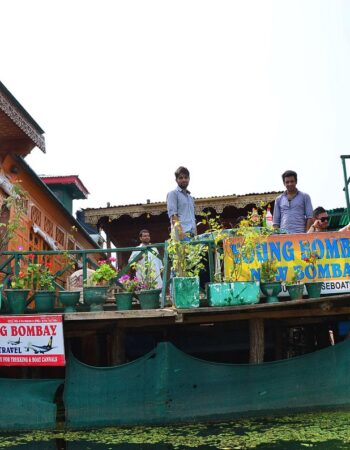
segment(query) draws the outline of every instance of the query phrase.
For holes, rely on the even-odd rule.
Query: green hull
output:
[[[294,412],[306,409],[350,406],[350,381],[348,375],[350,368],[350,342],[347,341],[314,353],[291,359],[257,365],[242,364],[238,365],[213,363],[197,359],[182,352],[169,343],[161,343],[151,352],[134,362],[111,368],[98,368],[88,366],[71,357],[68,369],[64,397],[67,426],[73,428],[118,425],[153,424],[214,420],[237,417],[248,414],[276,413],[281,411]]]

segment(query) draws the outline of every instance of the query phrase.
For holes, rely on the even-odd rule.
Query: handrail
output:
[[[127,247],[122,247],[99,249],[69,250],[29,250],[1,251],[0,256],[9,256],[0,266],[0,272],[5,273],[4,284],[8,281],[9,277],[12,273],[18,274],[20,270],[20,262],[23,257],[28,255],[41,256],[53,256],[57,255],[76,256],[78,261],[82,261],[83,279],[87,280],[87,274],[88,264],[97,267],[97,264],[89,258],[89,255],[108,255],[114,253],[118,253],[131,252],[135,251],[140,252],[134,258],[118,271],[114,280],[117,285],[122,286],[117,280],[132,268],[131,266],[141,258],[143,253],[151,252],[153,248],[164,248],[164,255],[163,260],[160,255],[156,255],[163,263],[163,274],[162,278],[163,284],[161,296],[161,308],[164,308],[165,304],[166,294],[170,279],[168,275],[169,265],[169,257],[167,249],[168,244],[166,243],[158,243],[147,246]],[[214,255],[213,250],[215,247],[214,240],[206,238],[187,242],[192,245],[198,245],[203,244],[207,246],[208,250],[209,280],[213,282],[214,276]],[[68,265],[54,274],[55,280],[55,285],[60,291],[65,289],[56,280],[57,277],[61,277],[71,267]],[[11,265],[14,260],[14,271]],[[5,286],[3,285],[0,291],[2,292]],[[10,271],[6,271],[6,268],[10,268]]]

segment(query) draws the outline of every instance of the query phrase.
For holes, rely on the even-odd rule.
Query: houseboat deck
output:
[[[180,334],[183,326],[210,325],[224,323],[232,323],[233,328],[239,322],[247,321],[249,328],[249,362],[254,363],[264,362],[265,341],[264,330],[266,322],[270,323],[268,328],[274,327],[277,331],[287,327],[300,326],[350,319],[350,294],[340,294],[312,299],[288,300],[270,304],[264,303],[231,307],[203,307],[188,309],[178,309],[171,307],[152,310],[141,310],[121,311],[109,310],[98,312],[79,312],[63,314],[64,318],[64,333],[66,338],[90,336],[101,334],[109,335],[108,358],[110,365],[125,363],[125,335],[127,331],[137,328],[146,330],[152,328],[165,333],[170,328],[175,329],[175,333]],[[278,338],[275,344],[277,349],[278,345]],[[278,348],[275,354],[278,355]]]

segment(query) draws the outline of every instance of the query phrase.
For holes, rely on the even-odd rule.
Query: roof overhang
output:
[[[97,226],[99,222],[102,218],[107,217],[110,221],[119,219],[121,216],[126,215],[134,218],[139,217],[144,214],[154,215],[159,215],[163,213],[167,213],[167,206],[166,202],[151,203],[117,206],[102,208],[91,208],[83,209],[85,222]],[[223,212],[225,207],[234,207],[239,209],[244,208],[250,204],[258,204],[262,201],[268,203],[273,202],[281,192],[269,192],[267,193],[258,193],[242,195],[231,195],[218,197],[198,198],[195,199],[195,213],[198,215],[208,208],[212,208],[219,214]]]
[[[71,175],[69,176],[40,176],[41,180],[50,187],[60,187],[68,189],[73,199],[87,199],[89,192],[81,181],[78,175]]]
[[[44,132],[41,128],[0,81],[0,152],[13,152],[24,156],[30,152],[36,145],[39,148],[45,153],[45,145]]]

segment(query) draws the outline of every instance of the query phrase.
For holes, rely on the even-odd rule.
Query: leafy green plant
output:
[[[224,257],[223,246],[223,241],[228,235],[228,231],[224,227],[220,220],[220,216],[213,216],[211,212],[201,212],[202,219],[200,223],[206,227],[206,235],[209,235],[210,240],[212,240],[214,244],[214,264],[215,268],[214,279],[215,282],[223,282],[223,261]]]
[[[302,271],[300,267],[298,266],[293,269],[293,274],[291,278],[291,281],[287,282],[286,281],[286,285],[302,284]]]
[[[108,260],[103,260],[98,262],[99,266],[95,271],[90,277],[87,284],[91,286],[104,286],[108,284],[112,279],[116,277],[116,270],[110,265],[110,261]]]
[[[258,243],[259,244],[270,235],[272,234],[273,230],[263,227],[256,226],[262,223],[263,219],[263,210],[260,214],[258,208],[253,208],[252,212],[248,213],[247,217],[241,221],[235,235],[239,238],[239,242],[236,245],[236,251],[232,256],[230,275],[224,280],[230,282],[239,280],[242,272],[242,266],[244,259],[248,260],[255,254]]]
[[[205,268],[203,261],[207,251],[207,246],[203,244],[192,244],[191,241],[181,241],[176,238],[175,231],[172,231],[171,237],[168,241],[168,253],[172,263],[172,269],[177,277],[193,277],[198,276],[200,271]]]
[[[6,249],[9,242],[15,235],[18,229],[23,229],[23,222],[22,218],[26,211],[27,205],[27,193],[23,189],[19,183],[12,184],[12,190],[9,196],[5,198],[0,208],[0,212],[2,213],[7,210],[10,211],[10,220],[6,223],[0,223],[0,251]]]

